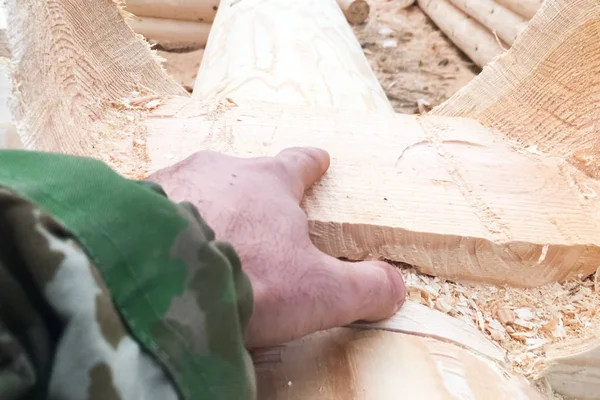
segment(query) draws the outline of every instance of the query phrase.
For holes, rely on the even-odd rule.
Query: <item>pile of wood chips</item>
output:
[[[594,337],[600,324],[600,267],[594,275],[566,282],[562,284],[556,283],[531,289],[480,285],[458,284],[435,277],[427,276],[417,273],[412,269],[403,269],[409,299],[438,310],[474,326],[508,352],[508,359],[516,373],[520,374],[531,380],[538,379],[548,349],[553,346],[559,346],[565,342]]]

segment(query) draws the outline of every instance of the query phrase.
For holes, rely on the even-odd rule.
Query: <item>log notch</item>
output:
[[[499,4],[509,9],[527,19],[532,19],[541,6],[545,0],[494,0]]]
[[[146,39],[159,42],[163,44],[179,43],[186,44],[194,44],[201,48],[206,45],[211,27],[210,23],[194,21],[178,20],[161,18],[145,17],[133,17],[127,19],[127,24],[137,33],[143,35]]]
[[[523,31],[527,25],[528,21],[492,0],[450,0],[456,7],[472,17],[498,36],[499,38],[510,46],[519,35]]]
[[[498,56],[502,54],[504,50],[500,42],[488,29],[472,18],[451,4],[449,0],[418,0],[418,4],[422,10],[426,13],[445,35],[477,65],[482,68]]]
[[[258,99],[275,103],[333,107],[341,109],[374,110],[391,112],[392,108],[384,92],[366,60],[359,43],[335,1],[323,1],[309,0],[304,1],[286,0],[271,2],[256,0],[224,0],[215,20],[198,74],[192,97],[201,99],[229,97],[239,104]]]
[[[126,10],[134,15],[142,17],[163,18],[168,19],[194,21],[197,22],[212,22],[214,18],[219,5],[219,0],[126,0]]]

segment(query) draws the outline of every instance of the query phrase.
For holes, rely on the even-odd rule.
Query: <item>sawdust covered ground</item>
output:
[[[370,0],[371,10],[370,17],[366,24],[352,27],[364,50],[366,56],[396,111],[411,114],[426,110],[444,101],[469,82],[480,70],[448,40],[416,5],[405,8],[401,7],[403,0]],[[177,52],[158,50],[159,55],[166,59],[164,66],[173,77],[191,92],[202,56],[203,50],[178,49]]]

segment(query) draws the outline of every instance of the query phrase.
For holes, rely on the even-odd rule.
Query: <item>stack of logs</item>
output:
[[[540,7],[544,0],[417,0],[420,7],[451,40],[459,48],[473,60],[478,66],[483,67],[510,47]]]
[[[129,26],[137,33],[141,34],[149,40],[172,47],[187,47],[193,45],[199,48],[206,46],[209,33],[219,5],[219,0],[127,0],[126,5],[126,11],[133,14],[128,20]],[[369,16],[370,8],[366,0],[336,0],[350,24],[363,24]]]

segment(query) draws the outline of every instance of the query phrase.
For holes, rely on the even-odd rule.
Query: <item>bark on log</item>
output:
[[[199,46],[205,46],[207,42],[211,27],[210,23],[148,17],[134,17],[127,20],[128,25],[137,33],[143,35],[146,39],[163,43],[172,43],[195,44]]]
[[[510,46],[527,25],[528,21],[502,6],[491,0],[450,0],[456,7],[472,17],[498,36],[501,40],[505,42]]]
[[[498,3],[527,19],[532,19],[541,6],[545,0],[494,0]]]
[[[126,0],[126,10],[137,16],[144,17],[149,17],[191,21],[208,23],[213,21],[219,5],[219,0]]]
[[[348,22],[355,25],[361,24],[365,23],[368,18],[370,11],[370,6],[366,0],[337,0],[338,5],[342,10]]]
[[[418,0],[418,5],[440,29],[443,33],[477,65],[481,67],[486,65],[504,52],[504,50],[496,37],[485,27],[451,4],[449,0]]]
[[[343,109],[372,110],[391,112],[392,108],[380,84],[374,75],[352,30],[334,0],[287,0],[273,1],[247,0],[240,2],[233,0],[223,0],[213,25],[194,88],[193,97],[206,99],[230,97],[239,104],[254,100],[262,100],[282,104],[300,104],[314,106],[327,106]]]

